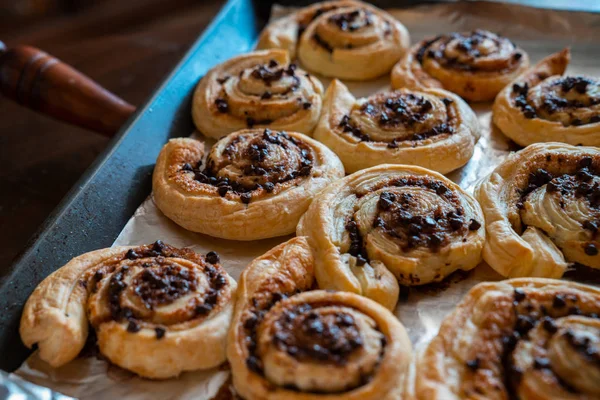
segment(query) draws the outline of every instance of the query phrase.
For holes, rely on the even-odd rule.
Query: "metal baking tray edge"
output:
[[[75,256],[96,249],[110,246],[136,209],[151,191],[151,175],[156,158],[163,145],[169,138],[190,135],[193,131],[190,109],[192,92],[198,80],[213,66],[237,54],[245,52],[252,48],[260,29],[266,21],[270,5],[268,1],[229,0],[212,22],[145,104],[133,115],[94,163],[79,180],[30,241],[26,249],[0,278],[0,369],[11,371],[19,367],[29,353],[19,339],[18,326],[23,304],[40,281]]]

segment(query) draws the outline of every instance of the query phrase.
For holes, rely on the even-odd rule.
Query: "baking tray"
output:
[[[75,256],[96,249],[110,246],[139,205],[151,191],[151,176],[156,157],[165,142],[172,137],[188,136],[194,129],[190,115],[191,94],[198,80],[213,66],[233,56],[250,50],[266,21],[274,0],[229,0],[211,24],[145,104],[136,113],[109,144],[105,151],[83,176],[40,229],[18,260],[10,267],[0,272],[0,368],[11,371],[17,368],[30,353],[21,343],[18,333],[18,327],[22,306],[37,284],[53,271]],[[436,1],[381,1],[371,2],[381,7],[399,7],[432,2]],[[282,0],[276,2],[287,5],[302,5],[310,2]]]

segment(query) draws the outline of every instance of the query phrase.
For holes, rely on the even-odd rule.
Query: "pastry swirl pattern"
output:
[[[258,48],[282,48],[288,50],[293,57],[297,57],[307,69],[325,76],[353,80],[367,80],[386,74],[405,52],[409,45],[409,35],[405,27],[386,12],[363,2],[350,0],[326,1],[304,8],[293,14],[275,21],[265,28],[259,40]]]
[[[287,51],[276,49],[257,51],[233,58],[211,69],[198,85],[194,93],[192,115],[197,129],[206,136],[218,139],[230,133],[244,128],[263,127],[301,132],[311,134],[318,120],[321,111],[323,88],[318,79],[305,72],[291,62]]]
[[[393,88],[408,88],[412,89],[433,88],[442,88],[455,93],[468,101],[491,101],[509,83],[527,69],[529,63],[528,54],[506,38],[484,30],[476,30],[471,32],[453,33],[424,40],[414,46],[393,69],[391,79]]]
[[[600,268],[600,259],[597,255],[600,245],[597,236],[600,214],[600,150],[592,147],[578,147],[558,143],[533,144],[507,159],[488,177],[479,184],[475,192],[486,217],[488,238],[484,250],[484,259],[496,270],[504,276],[514,277],[527,276],[557,278],[563,275],[572,262],[594,268]]]
[[[342,82],[334,80],[330,85],[326,93],[323,113],[314,133],[314,137],[328,146],[338,155],[349,173],[384,163],[418,165],[443,173],[447,173],[466,164],[473,154],[474,147],[479,137],[479,124],[475,114],[464,101],[457,96],[441,89],[423,89],[419,91],[405,89],[377,94],[361,99],[356,99]]]
[[[88,334],[88,322],[95,332],[100,353],[114,364],[148,378],[162,379],[176,376],[185,371],[212,368],[225,361],[225,339],[233,311],[233,295],[237,284],[221,267],[218,254],[211,252],[204,257],[188,249],[178,249],[158,241],[152,245],[133,247],[121,247],[99,250],[77,257],[45,279],[35,290],[26,303],[21,320],[20,332],[23,342],[29,347],[37,344],[41,358],[54,367],[59,367],[74,359],[84,347]]]
[[[570,59],[569,49],[565,49],[544,59],[505,88],[496,98],[493,108],[493,120],[503,133],[517,143],[524,146],[540,142],[561,142],[575,145],[600,146],[600,83],[600,79],[583,76],[565,76],[564,74]]]
[[[399,289],[398,282],[403,285],[419,285],[440,281],[456,270],[470,270],[480,262],[485,236],[481,209],[475,200],[451,181],[439,174],[419,167],[400,165],[382,165],[357,172],[329,186],[311,205],[298,226],[297,234],[306,236],[315,253],[316,262],[315,271],[320,287],[358,293],[375,300],[390,309],[394,308],[398,298]]]
[[[153,193],[156,204],[166,216],[187,229],[217,237],[236,240],[252,240],[285,235],[294,232],[298,220],[308,207],[314,195],[331,182],[344,176],[343,166],[335,154],[322,144],[300,133],[276,131],[268,129],[254,129],[236,132],[218,141],[206,156],[205,143],[192,139],[172,139],[162,150],[157,161],[153,179]]]
[[[236,391],[246,400],[265,399],[271,400],[280,399],[395,399],[399,395],[411,355],[411,345],[403,326],[391,313],[372,301],[350,293],[313,290],[315,282],[313,266],[314,260],[305,238],[298,237],[278,246],[252,262],[242,274],[233,324],[229,334],[228,358],[232,368],[233,382]]]
[[[452,313],[444,321],[437,336],[430,343],[417,363],[416,382],[416,399],[514,399],[525,400],[558,399],[592,399],[600,396],[598,381],[600,374],[600,291],[596,288],[564,281],[536,278],[524,278],[492,283],[482,283],[474,287]]]

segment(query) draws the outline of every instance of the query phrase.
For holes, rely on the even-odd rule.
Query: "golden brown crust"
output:
[[[528,276],[554,278],[562,277],[570,261],[594,268],[600,268],[600,256],[596,256],[598,247],[596,222],[600,217],[596,196],[599,179],[598,173],[600,166],[600,150],[592,147],[579,147],[558,143],[533,144],[510,156],[476,186],[475,195],[483,210],[486,220],[487,239],[483,254],[485,261],[502,275],[508,277]]]
[[[551,279],[522,278],[490,283],[482,283],[474,287],[451,314],[444,320],[438,334],[427,347],[417,363],[415,392],[418,399],[495,399],[518,398],[523,400],[596,398],[600,393],[598,384],[600,344],[600,290],[589,286]]]
[[[526,70],[529,64],[529,58],[525,51],[517,47],[508,39],[484,30],[476,30],[471,32],[453,33],[424,40],[414,46],[393,68],[391,78],[393,88],[407,88],[417,90],[425,88],[442,88],[455,93],[469,102],[490,101],[509,83]]]
[[[390,309],[394,308],[398,298],[399,287],[397,281],[404,285],[420,285],[441,280],[456,270],[470,270],[480,262],[485,236],[481,209],[475,200],[454,183],[440,174],[420,167],[401,165],[382,165],[357,172],[330,185],[311,205],[298,226],[297,234],[307,236],[316,258],[316,276],[320,287],[358,293],[375,300]]]
[[[400,323],[389,311],[369,300],[350,293],[311,290],[314,284],[313,257],[305,238],[297,237],[275,248],[253,261],[241,275],[233,323],[229,333],[228,358],[232,368],[233,382],[236,391],[247,400],[281,400],[352,399],[396,399],[401,388],[410,359],[411,347],[407,334]]]
[[[165,215],[186,229],[216,237],[237,240],[254,240],[279,236],[293,233],[298,221],[307,208],[315,195],[329,183],[343,176],[343,166],[335,154],[322,144],[300,133],[272,131],[264,128],[238,131],[222,139],[213,146],[206,160],[204,143],[191,139],[173,139],[165,145],[158,158],[153,177],[153,193],[156,204]]]
[[[194,93],[192,108],[192,115],[197,129],[206,136],[218,139],[228,134],[245,128],[262,127],[299,132],[311,135],[321,113],[323,87],[317,78],[306,73],[291,62],[287,51],[276,49],[262,51],[257,51],[235,57],[211,69],[200,81]]]
[[[419,91],[404,89],[392,92],[379,93],[363,99],[356,99],[342,82],[334,80],[327,89],[322,116],[314,133],[314,137],[328,146],[340,157],[348,173],[385,163],[396,164],[417,165],[443,173],[447,173],[466,164],[473,154],[475,144],[480,136],[478,121],[475,114],[465,102],[457,96],[441,89],[423,89]]]
[[[258,45],[258,49],[279,48],[289,51],[292,57],[297,57],[307,69],[325,76],[353,80],[368,80],[386,74],[406,51],[409,45],[409,35],[405,27],[386,12],[363,2],[351,0],[324,1],[302,9],[290,15],[273,22],[267,26],[261,34]]]
[[[600,97],[599,93],[600,79],[581,76],[563,76],[570,60],[569,48],[548,56],[504,88],[495,100],[493,108],[493,121],[504,134],[522,146],[542,142],[562,142],[574,145],[600,146]]]
[[[225,344],[226,334],[233,312],[233,297],[237,284],[218,264],[218,255],[210,253],[205,257],[186,249],[177,249],[159,241],[152,245],[133,247],[119,247],[94,251],[75,258],[45,279],[35,290],[26,303],[21,319],[20,334],[27,347],[37,344],[42,359],[57,368],[74,359],[84,347],[88,333],[88,322],[97,334],[99,351],[112,363],[148,378],[162,379],[179,375],[183,371],[212,368],[225,361]]]

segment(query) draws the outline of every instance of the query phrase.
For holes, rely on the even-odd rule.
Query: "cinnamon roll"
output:
[[[233,312],[233,296],[237,283],[222,269],[217,253],[211,252],[204,256],[187,249],[178,249],[158,241],[154,244],[135,247],[119,247],[94,251],[75,258],[42,281],[27,301],[21,318],[20,333],[22,340],[27,347],[38,346],[40,358],[54,367],[62,366],[75,358],[84,347],[89,332],[88,323],[95,332],[100,353],[114,364],[148,378],[162,379],[176,376],[185,371],[216,367],[225,361],[225,340]]]
[[[153,193],[156,204],[167,217],[186,229],[215,237],[237,240],[254,240],[292,234],[301,216],[307,209],[314,195],[330,183],[344,175],[343,167],[336,155],[324,145],[300,133],[254,129],[238,131],[218,141],[212,148],[207,157],[204,143],[193,139],[184,138],[172,139],[163,148],[158,158],[153,177]]]
[[[424,40],[413,47],[393,68],[391,78],[393,88],[407,88],[419,90],[425,88],[443,88],[457,94],[468,101],[491,101],[508,84],[528,68],[529,60],[527,53],[508,39],[485,30],[476,30],[471,32],[453,33]]]
[[[352,293],[311,290],[314,285],[313,257],[305,238],[297,237],[275,248],[252,262],[241,275],[233,323],[229,333],[227,355],[231,365],[234,388],[246,400],[261,400],[332,399],[390,400],[398,398],[411,357],[411,345],[405,329],[392,313],[376,303]]]
[[[437,336],[430,343],[417,363],[416,378],[416,398],[421,399],[516,399],[525,400],[560,399],[598,399],[600,395],[600,290],[594,287],[550,279],[523,278],[491,283],[482,283],[474,287],[452,313],[444,321]]]
[[[296,234],[307,236],[316,258],[316,277],[321,288],[341,290],[362,294],[393,310],[397,301],[399,289],[397,280],[403,285],[419,285],[440,281],[456,270],[470,270],[480,262],[485,237],[483,216],[477,202],[457,185],[440,174],[420,167],[400,165],[383,165],[360,171],[332,184],[317,197],[301,220]]]
[[[482,254],[487,263],[503,276],[512,277],[538,277],[557,278],[562,276],[570,263],[577,263],[593,268],[600,268],[599,243],[597,235],[600,224],[600,149],[592,147],[578,147],[557,143],[533,144],[511,155],[475,188],[475,195],[481,205],[486,219],[487,241]]]
[[[406,51],[409,45],[409,35],[405,27],[386,12],[363,2],[351,0],[321,2],[302,9],[267,26],[260,36],[258,48],[282,48],[288,50],[294,59],[296,56],[307,69],[325,76],[351,80],[366,80],[375,78],[387,73]]]
[[[466,164],[473,154],[475,144],[479,137],[479,125],[476,115],[460,97],[441,89],[423,89],[419,91],[404,89],[392,92],[379,93],[363,99],[356,99],[342,82],[334,80],[330,85],[326,93],[323,112],[314,134],[314,138],[325,144],[338,155],[349,173],[384,163],[419,165],[443,173],[447,173]]]
[[[493,121],[506,136],[522,146],[540,142],[562,142],[574,145],[600,146],[600,79],[586,76],[563,76],[569,62],[570,56],[569,50],[565,49],[546,58],[515,80],[511,85],[507,85],[497,97],[493,107]]]
[[[201,80],[194,93],[192,107],[192,116],[197,129],[206,136],[218,139],[230,133],[244,128],[263,127],[300,132],[311,135],[321,112],[323,88],[319,80],[303,71],[290,61],[289,55],[285,50],[273,49],[265,51],[257,51],[233,58],[211,69]]]

